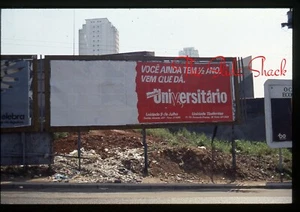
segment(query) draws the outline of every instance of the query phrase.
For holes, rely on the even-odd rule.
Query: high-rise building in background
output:
[[[82,25],[82,29],[79,29],[79,55],[93,55],[114,54],[119,53],[119,33],[117,29],[111,23],[107,18],[99,18],[95,19],[86,19],[86,23]]]
[[[197,50],[193,47],[185,47],[187,48],[183,48],[183,50],[179,51],[179,56],[184,56],[195,57],[199,57],[199,55],[198,50]]]

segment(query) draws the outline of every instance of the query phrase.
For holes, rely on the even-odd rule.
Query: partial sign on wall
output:
[[[30,126],[31,122],[29,115],[30,100],[33,96],[29,93],[30,73],[31,66],[30,61],[22,60],[1,60],[1,127],[7,127]]]
[[[264,86],[265,98],[265,111],[266,137],[268,145],[272,148],[292,148],[292,80],[280,80],[270,79],[265,82]]]
[[[37,117],[36,104],[36,94],[34,76],[34,72],[35,64],[34,60],[33,60],[35,56],[24,55],[2,55],[1,58],[1,129],[6,130],[12,129],[13,132],[27,128],[31,128],[36,123],[32,120]]]
[[[120,126],[148,124],[201,123],[229,123],[235,121],[235,107],[234,103],[235,98],[233,76],[222,76],[211,70],[217,70],[219,64],[206,62],[194,64],[188,67],[184,63],[176,64],[176,69],[172,61],[131,61],[109,60],[81,60],[53,59],[49,56],[45,58],[49,60],[49,87],[50,127],[107,126]],[[233,61],[228,61],[227,67],[233,69]]]

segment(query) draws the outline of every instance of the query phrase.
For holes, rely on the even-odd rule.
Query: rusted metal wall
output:
[[[48,133],[24,132],[25,133],[1,133],[1,166],[10,165],[28,165],[49,164],[53,164],[53,141],[52,134]]]

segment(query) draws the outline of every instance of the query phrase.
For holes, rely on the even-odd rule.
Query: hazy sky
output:
[[[283,9],[73,9],[1,9],[1,54],[24,54],[47,55],[73,55],[73,40],[75,35],[75,54],[78,55],[78,31],[85,22],[85,19],[96,18],[107,18],[119,30],[120,53],[136,51],[154,51],[156,56],[178,56],[178,52],[185,47],[195,47],[199,52],[199,57],[214,57],[220,55],[228,57],[266,56],[265,69],[279,69],[282,59],[286,58],[286,67],[287,73],[285,77],[254,77],[254,87],[255,97],[263,97],[263,84],[266,79],[292,79],[292,29],[281,28],[281,23],[286,22],[288,8]],[[261,69],[261,60],[257,60],[252,63],[254,69]],[[75,13],[75,33],[73,27]]]

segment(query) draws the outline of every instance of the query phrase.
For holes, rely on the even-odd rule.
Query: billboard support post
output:
[[[232,124],[232,130],[231,137],[232,151],[231,150],[232,154],[232,166],[234,177],[235,180],[236,168],[236,145],[234,135],[234,124]]]
[[[81,134],[79,130],[78,133],[78,157],[79,171],[81,171],[81,150],[80,152],[81,146]]]
[[[38,78],[37,80],[39,85],[38,88],[38,93],[39,111],[40,115],[39,113],[40,128],[40,132],[43,132],[44,130],[44,115],[43,111],[44,111],[43,105],[44,107],[43,98],[43,94],[44,90],[43,88],[44,82],[43,84],[44,76],[42,62],[39,63],[39,64],[39,67],[37,71],[38,73]],[[42,55],[40,55],[40,60],[42,61]]]
[[[282,156],[282,150],[283,149],[279,148],[279,165],[280,177],[280,181],[283,182],[283,171]]]
[[[26,157],[25,159],[26,155],[25,157],[26,152],[25,141],[25,134],[23,131],[21,134],[21,140],[22,144],[23,154],[22,153],[23,157],[23,164],[25,171],[26,169]]]
[[[213,142],[215,137],[217,133],[218,126],[217,124],[214,128],[211,142],[211,170],[212,172],[211,179],[214,184],[213,176],[214,168],[214,146]]]
[[[147,150],[146,135],[146,130],[144,127],[142,130],[143,139],[144,153],[144,172],[147,176],[148,174],[148,163]]]

